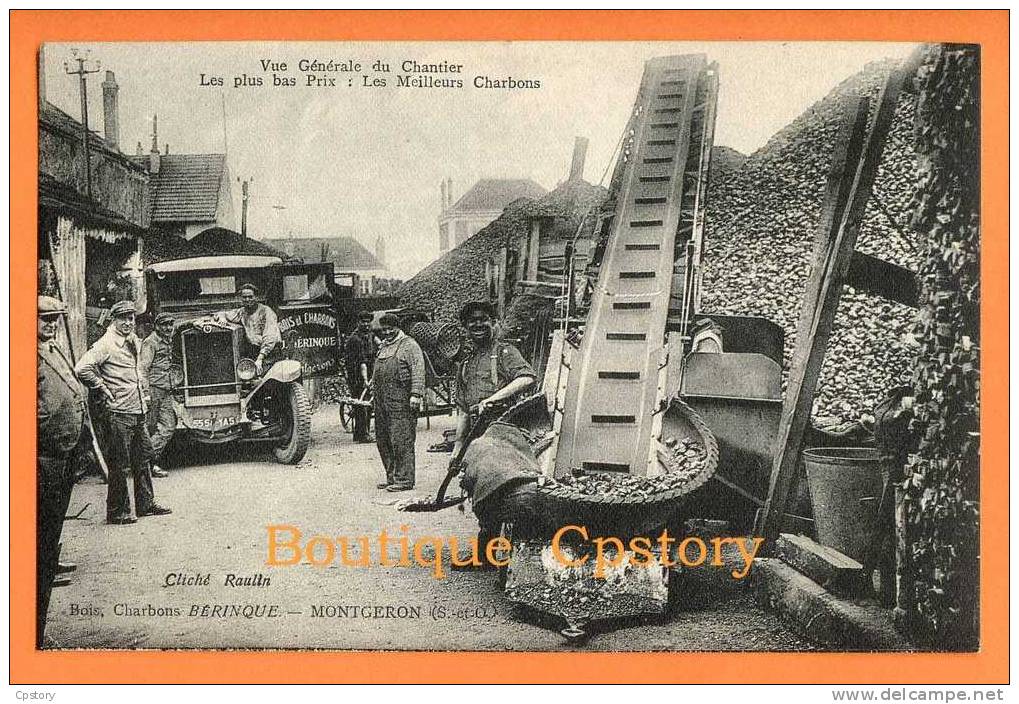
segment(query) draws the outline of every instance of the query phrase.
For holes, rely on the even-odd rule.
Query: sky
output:
[[[240,217],[240,179],[250,180],[248,235],[261,239],[295,236],[352,236],[371,249],[377,237],[385,237],[387,264],[394,275],[406,279],[437,256],[441,180],[451,177],[455,200],[480,178],[531,178],[549,190],[567,177],[575,136],[589,138],[585,177],[591,183],[607,182],[615,149],[630,113],[646,60],[660,55],[702,53],[719,65],[720,88],[714,142],[750,154],[830,90],[871,61],[908,55],[913,45],[884,43],[760,42],[477,42],[281,43],[211,42],[203,43],[47,44],[44,54],[46,98],[76,118],[81,116],[77,77],[66,76],[64,62],[83,55],[102,72],[88,77],[90,127],[102,133],[102,81],[107,70],[114,71],[119,88],[120,145],[123,152],[133,154],[139,141],[147,153],[152,142],[152,116],[158,115],[158,146],[173,153],[227,153]],[[404,63],[461,65],[461,73],[432,73],[434,78],[460,78],[464,89],[396,87]],[[310,72],[336,81],[336,86],[307,86],[299,61],[314,61],[357,70]],[[473,86],[476,77],[540,81],[538,89],[486,89]],[[297,87],[273,86],[273,75],[297,79]],[[364,87],[364,76],[387,80],[387,87]],[[390,65],[391,73],[372,70],[376,60]],[[258,76],[264,85],[249,85]]]

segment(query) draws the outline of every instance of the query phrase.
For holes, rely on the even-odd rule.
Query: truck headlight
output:
[[[239,379],[243,381],[249,381],[255,378],[257,374],[257,369],[254,361],[247,358],[242,358],[238,363],[236,369],[236,373]]]

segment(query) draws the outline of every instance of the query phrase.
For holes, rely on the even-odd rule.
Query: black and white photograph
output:
[[[981,46],[973,44],[862,42],[411,41],[301,42],[44,43],[38,51],[38,281],[36,650],[113,650],[977,652],[980,648]]]

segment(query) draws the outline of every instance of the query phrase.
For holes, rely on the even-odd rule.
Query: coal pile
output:
[[[507,598],[511,601],[541,612],[562,617],[569,623],[585,623],[589,621],[647,614],[659,614],[663,611],[661,602],[644,596],[613,591],[608,583],[595,586],[580,586],[574,583],[558,583],[554,584],[536,583],[507,589]]]
[[[468,301],[490,299],[486,278],[486,262],[489,258],[496,257],[509,240],[526,231],[527,225],[527,205],[533,201],[521,199],[510,204],[497,219],[460,245],[445,254],[402,285],[396,293],[403,305],[433,309],[435,323],[457,322],[460,308]]]
[[[724,146],[716,146],[712,148],[711,156],[710,173],[712,179],[718,179],[727,177],[734,172],[739,170],[745,163],[748,157],[744,154],[734,149]]]
[[[486,261],[498,257],[503,247],[509,247],[512,256],[518,251],[523,238],[528,237],[531,219],[536,217],[559,218],[579,224],[584,216],[598,207],[607,195],[607,190],[581,181],[572,181],[563,184],[539,199],[520,199],[507,206],[498,218],[473,236],[435,261],[401,286],[397,293],[403,305],[433,309],[435,323],[457,322],[460,309],[468,301],[490,299],[486,276]],[[593,213],[584,220],[585,230],[593,229],[595,217]],[[509,278],[516,271],[512,261],[506,273]],[[508,290],[512,291],[512,280],[508,280]]]
[[[669,438],[665,444],[673,465],[671,471],[652,477],[595,472],[589,473],[579,468],[572,470],[571,474],[557,479],[543,478],[543,485],[548,492],[555,493],[561,489],[563,493],[612,499],[653,498],[657,495],[683,486],[701,474],[707,462],[707,455],[702,445],[690,440]]]
[[[765,317],[783,326],[786,332],[785,365],[787,372],[794,347],[801,299],[809,271],[828,175],[840,125],[840,101],[846,97],[870,96],[872,103],[896,62],[888,61],[872,64],[834,89],[735,169],[713,169],[707,202],[702,311]],[[908,376],[911,353],[903,339],[915,320],[915,310],[848,287],[843,294],[818,389],[814,410],[815,423],[823,427],[838,425],[870,413],[889,388]],[[857,249],[915,271],[919,268],[920,241],[907,229],[918,168],[913,147],[914,95],[902,93],[871,198],[861,226]]]

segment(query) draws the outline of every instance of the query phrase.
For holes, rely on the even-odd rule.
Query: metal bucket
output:
[[[858,561],[863,561],[878,529],[877,510],[883,486],[880,460],[877,451],[871,448],[812,448],[802,452],[814,516],[818,541]]]

